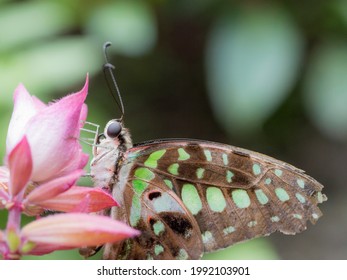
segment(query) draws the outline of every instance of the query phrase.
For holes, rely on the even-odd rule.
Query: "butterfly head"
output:
[[[102,150],[111,150],[118,149],[124,152],[126,150],[132,146],[131,138],[128,129],[124,127],[123,121],[118,119],[111,119],[106,125],[103,133],[98,136],[96,143],[96,148],[94,152],[94,156],[98,154]]]
[[[132,143],[128,129],[124,127],[123,122],[117,119],[114,119],[109,121],[105,127],[104,132],[97,137],[93,152],[93,158],[91,162],[91,175],[96,185],[100,186],[105,187],[109,186],[113,184],[113,179],[116,166],[119,161],[127,150],[132,147]]]

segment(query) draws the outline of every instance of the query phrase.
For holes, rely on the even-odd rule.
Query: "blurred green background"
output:
[[[18,83],[23,82],[29,92],[47,102],[78,90],[83,86],[86,74],[90,74],[90,87],[87,102],[89,109],[88,120],[103,126],[110,118],[120,117],[120,112],[110,96],[101,70],[103,62],[102,45],[107,40],[114,44],[109,50],[112,63],[116,65],[116,77],[122,93],[126,110],[125,123],[131,130],[134,142],[158,138],[183,137],[210,140],[234,145],[264,153],[290,163],[305,170],[323,184],[329,200],[321,206],[324,215],[315,226],[309,225],[307,232],[294,236],[287,236],[277,233],[265,238],[250,241],[204,257],[218,259],[347,259],[347,187],[347,0],[267,1],[180,0],[172,1],[159,0],[145,1],[85,1],[80,0],[32,1],[0,1],[0,158],[4,157],[7,128],[12,109],[12,94]],[[43,259],[81,259],[75,251],[63,251],[38,258]],[[4,228],[7,213],[3,210],[0,214],[0,228]]]

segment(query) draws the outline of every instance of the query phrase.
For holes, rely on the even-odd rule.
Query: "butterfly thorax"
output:
[[[121,129],[116,137],[113,137],[114,133],[117,133],[117,131],[112,131],[112,124],[118,124],[118,120],[112,120],[106,125],[104,133],[99,136],[97,142],[93,151],[93,159],[91,163],[91,175],[94,182],[94,186],[105,188],[111,191],[113,186],[118,180],[118,175],[119,167],[123,161],[124,155],[127,150],[132,147],[132,142],[129,131],[121,125],[119,128],[113,128],[114,130]]]

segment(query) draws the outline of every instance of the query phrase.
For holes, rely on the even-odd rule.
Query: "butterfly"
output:
[[[120,206],[114,207],[106,214],[141,231],[140,236],[117,243],[105,245],[103,259],[200,259],[204,253],[222,249],[239,242],[262,236],[266,236],[277,231],[287,234],[295,234],[305,230],[308,219],[313,224],[323,215],[317,205],[327,199],[322,192],[322,185],[303,171],[289,164],[259,153],[229,145],[206,141],[186,139],[166,139],[149,141],[133,145],[129,131],[125,126],[122,119],[113,119],[107,123],[103,133],[97,139],[91,164],[91,173],[95,186],[103,186],[109,190]]]

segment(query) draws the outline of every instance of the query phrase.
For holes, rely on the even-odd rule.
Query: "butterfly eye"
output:
[[[120,133],[122,129],[122,125],[117,121],[113,121],[115,122],[110,123],[107,128],[106,133],[108,137],[112,138],[116,138]]]

